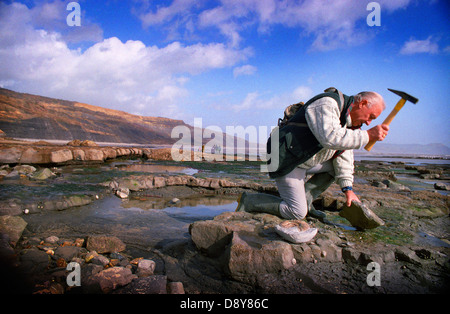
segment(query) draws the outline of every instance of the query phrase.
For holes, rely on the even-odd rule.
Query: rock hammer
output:
[[[388,87],[388,90],[400,96],[401,96],[401,98],[389,115],[384,121],[382,124],[389,125],[397,114],[402,108],[406,102],[407,101],[409,101],[415,104],[418,102],[418,99],[404,92],[396,90],[390,89]],[[368,143],[364,148],[368,151],[370,151],[376,142],[376,140]]]

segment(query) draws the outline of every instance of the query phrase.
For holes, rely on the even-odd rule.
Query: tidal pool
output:
[[[115,196],[108,196],[89,205],[71,208],[63,211],[48,212],[40,214],[34,214],[23,216],[28,224],[27,228],[32,234],[31,236],[45,237],[53,235],[63,238],[83,237],[95,234],[115,235],[127,244],[144,249],[163,246],[170,242],[189,238],[188,229],[190,223],[199,220],[211,219],[222,212],[234,210],[237,206],[236,197],[222,196],[199,196],[184,198],[175,204],[171,204],[171,199],[155,198],[150,197],[145,199],[139,198],[123,200]]]

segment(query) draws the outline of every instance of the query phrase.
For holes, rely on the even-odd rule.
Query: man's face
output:
[[[367,100],[363,100],[360,102],[354,104],[350,114],[352,121],[352,127],[359,127],[363,124],[370,125],[371,121],[375,119],[380,115],[383,110],[381,104],[377,103],[373,104],[369,109],[367,106]]]

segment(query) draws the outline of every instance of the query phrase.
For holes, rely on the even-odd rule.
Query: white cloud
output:
[[[415,40],[411,38],[411,39],[404,44],[400,51],[400,54],[408,55],[420,53],[426,53],[435,54],[439,52],[439,48],[437,43],[433,40],[432,36],[429,36],[427,39],[423,40]]]
[[[304,0],[300,1],[288,0],[283,1],[271,0],[219,0],[218,5],[201,10],[204,1],[186,1],[176,0],[166,7],[160,7],[155,11],[140,16],[144,26],[150,23],[166,24],[169,28],[177,27],[181,29],[189,25],[191,32],[204,30],[210,28],[216,28],[228,40],[228,44],[233,47],[238,47],[244,40],[242,33],[250,27],[256,26],[259,33],[269,33],[272,26],[281,25],[286,27],[299,28],[303,30],[302,35],[308,35],[313,37],[312,50],[330,50],[342,47],[355,46],[363,43],[372,36],[366,27],[357,28],[357,22],[365,19],[369,13],[366,7],[368,2],[357,0]],[[381,8],[389,13],[409,5],[410,0],[378,0]]]
[[[130,112],[138,112],[144,115],[182,117],[183,110],[176,106],[190,94],[184,85],[189,77],[213,69],[231,67],[245,60],[252,52],[248,49],[232,49],[221,43],[198,44],[185,46],[178,42],[174,42],[164,47],[146,46],[143,42],[130,40],[125,43],[115,37],[105,39],[93,44],[84,51],[69,48],[67,40],[60,32],[37,29],[33,21],[37,15],[36,8],[28,9],[25,5],[14,3],[10,5],[0,4],[0,84],[5,87],[21,91],[65,99],[80,101],[115,109],[120,109]]]
[[[275,95],[269,98],[265,98],[260,93],[256,92],[248,93],[245,98],[241,103],[231,106],[231,109],[236,112],[247,110],[260,110],[279,109],[281,114],[287,105],[289,105],[303,101],[305,102],[311,98],[314,92],[309,87],[305,86],[300,86],[293,90],[292,92],[280,95]]]
[[[235,78],[241,75],[252,75],[256,73],[257,69],[257,67],[250,65],[245,65],[238,67],[234,68],[233,73],[233,74]]]

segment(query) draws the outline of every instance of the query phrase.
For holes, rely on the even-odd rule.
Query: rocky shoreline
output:
[[[357,162],[355,189],[365,204],[384,221],[385,225],[367,231],[357,230],[339,215],[344,199],[336,184],[314,201],[316,208],[327,212],[328,224],[308,216],[306,222],[320,231],[307,243],[296,244],[285,241],[274,230],[283,220],[273,215],[224,212],[210,219],[195,219],[186,224],[186,236],[163,241],[156,245],[148,239],[139,239],[139,232],[124,229],[123,234],[112,234],[95,225],[85,231],[68,228],[46,230],[49,218],[63,213],[75,217],[82,210],[112,197],[126,201],[155,202],[142,213],[162,214],[160,208],[181,202],[192,196],[236,196],[243,191],[277,194],[276,185],[259,171],[259,162],[170,162],[170,150],[136,150],[130,147],[123,161],[133,157],[135,163],[188,166],[198,170],[197,174],[127,172],[113,163],[119,155],[105,157],[110,148],[88,146],[52,147],[25,146],[17,147],[10,145],[0,149],[0,156],[6,156],[14,150],[19,157],[2,157],[0,207],[0,221],[2,262],[1,271],[12,281],[2,287],[12,292],[53,294],[74,293],[147,293],[151,294],[186,293],[442,293],[448,289],[450,264],[449,197],[447,193],[450,170],[448,165],[411,165],[407,163]],[[380,267],[381,285],[368,285],[368,265],[373,262]],[[81,286],[70,286],[67,281],[75,268],[68,268],[71,262],[80,265]],[[86,156],[95,156],[87,151],[95,149],[102,152],[104,157],[87,162]],[[40,156],[35,163],[21,163],[23,156]],[[65,150],[71,151],[71,159],[56,159]],[[84,152],[85,160],[73,159],[76,150]]]

